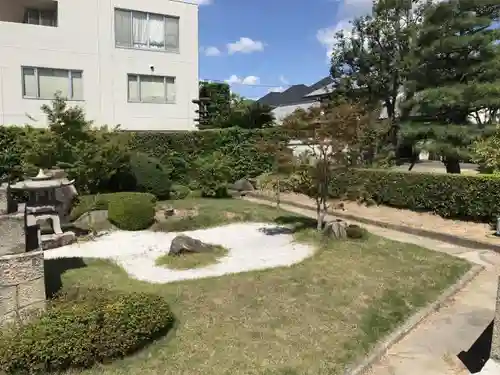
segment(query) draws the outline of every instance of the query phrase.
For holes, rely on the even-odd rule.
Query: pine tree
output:
[[[492,25],[498,21],[500,10],[500,0],[449,0],[428,6],[413,43],[412,67],[407,86],[408,92],[405,107],[411,110],[414,119],[404,127],[403,134],[406,139],[442,156],[448,173],[460,173],[460,161],[468,158],[468,148],[473,140],[485,132],[489,125],[496,122],[500,107],[500,51],[496,43],[500,34]]]

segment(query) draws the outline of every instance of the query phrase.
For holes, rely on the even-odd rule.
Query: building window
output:
[[[142,75],[128,74],[128,102],[155,103],[174,103],[176,99],[175,84],[175,78],[163,76]]]
[[[125,10],[115,9],[115,43],[117,47],[133,48],[157,50],[175,51],[179,51],[179,18],[149,13]]]
[[[57,2],[55,2],[55,8],[51,9],[39,9],[29,8],[25,9],[24,18],[24,23],[29,24],[57,27]]]
[[[22,67],[23,89],[23,96],[26,98],[53,99],[56,93],[59,92],[61,96],[70,100],[83,100],[83,92],[82,71],[76,70],[54,69],[48,68]]]

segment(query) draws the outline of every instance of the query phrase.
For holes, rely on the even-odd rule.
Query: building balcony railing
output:
[[[12,23],[36,25],[50,27],[58,27],[58,5],[57,1],[51,0],[0,0],[0,22],[8,22]]]

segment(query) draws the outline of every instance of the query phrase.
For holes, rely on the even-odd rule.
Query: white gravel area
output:
[[[313,254],[314,250],[311,246],[295,243],[291,234],[266,234],[263,229],[276,228],[276,225],[260,223],[239,223],[213,228],[186,232],[182,233],[207,243],[223,246],[229,250],[228,256],[220,258],[218,263],[202,268],[186,270],[173,270],[155,265],[155,261],[159,256],[168,253],[172,239],[181,233],[168,232],[170,233],[146,231],[133,232],[119,231],[111,233],[92,241],[77,243],[54,249],[45,251],[43,256],[47,259],[79,257],[109,259],[125,269],[130,276],[139,280],[155,283],[165,283],[183,280],[221,276],[227,274],[292,265],[300,262]]]

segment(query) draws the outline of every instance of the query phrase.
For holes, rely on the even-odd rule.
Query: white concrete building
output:
[[[74,104],[84,106],[88,118],[98,125],[120,126],[127,130],[195,130],[196,105],[190,102],[198,97],[198,6],[185,1],[169,0],[0,0],[0,124],[28,124],[39,127],[46,126],[46,119],[40,109],[41,105],[50,101],[56,91],[60,91]]]

